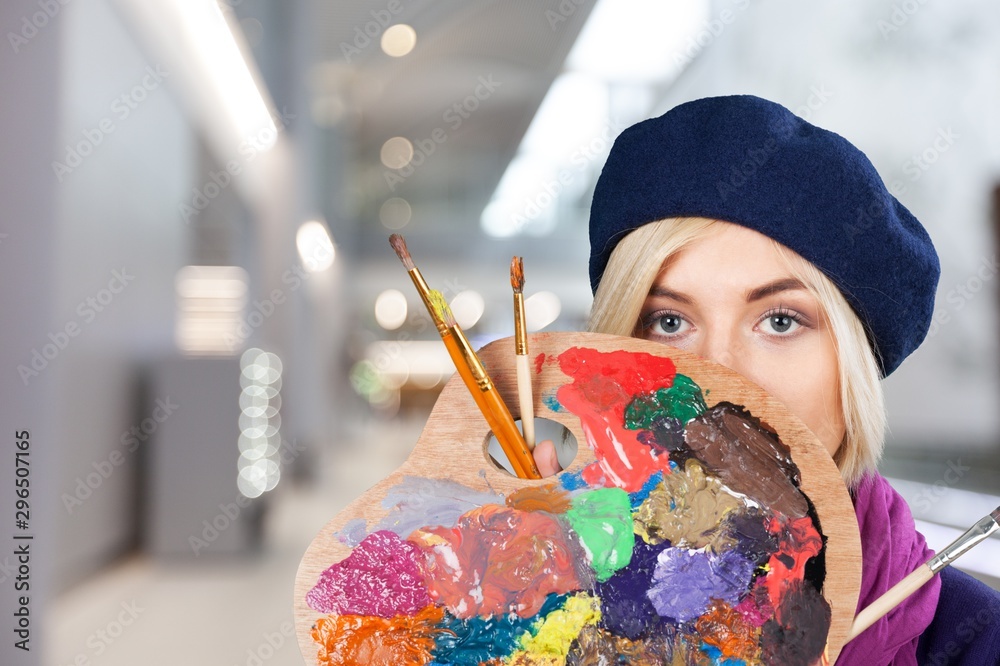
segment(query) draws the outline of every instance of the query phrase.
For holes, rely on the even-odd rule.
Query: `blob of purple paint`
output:
[[[342,561],[329,567],[321,574],[318,582],[305,597],[309,607],[321,613],[366,615],[390,618],[396,615],[414,615],[431,603],[419,563],[424,557],[416,544],[403,540],[394,532],[382,530],[369,535]]]
[[[653,585],[646,594],[659,615],[681,622],[687,622],[696,618],[706,611],[714,599],[721,600],[733,605],[747,592],[753,575],[754,565],[738,553],[731,551],[718,555],[710,552],[694,551],[682,548],[668,548],[659,553],[653,575]]]

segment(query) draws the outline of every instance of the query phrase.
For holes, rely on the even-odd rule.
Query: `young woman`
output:
[[[811,429],[835,459],[854,502],[862,539],[863,565],[860,610],[932,556],[904,501],[875,470],[883,448],[885,413],[880,381],[924,340],[931,318],[940,265],[929,237],[918,221],[890,194],[866,156],[840,136],[811,125],[779,105],[750,95],[699,99],[627,129],[616,141],[596,187],[591,214],[591,281],[595,294],[589,330],[654,340],[701,355],[737,371],[780,400]],[[846,646],[837,663],[868,666],[926,664],[1000,664],[1000,594],[959,571],[948,569]],[[552,442],[541,442],[535,450],[536,463],[546,476],[559,470]]]

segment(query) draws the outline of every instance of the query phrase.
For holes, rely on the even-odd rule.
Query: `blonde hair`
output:
[[[852,489],[864,474],[875,469],[883,449],[886,423],[885,406],[878,364],[862,323],[834,283],[815,266],[787,248],[772,240],[794,277],[803,282],[818,301],[827,319],[838,357],[839,390],[846,435],[834,458],[846,484]],[[588,331],[628,336],[636,335],[641,308],[657,276],[668,261],[686,246],[709,235],[722,223],[707,218],[688,217],[659,220],[633,230],[614,248],[595,295],[588,327]]]

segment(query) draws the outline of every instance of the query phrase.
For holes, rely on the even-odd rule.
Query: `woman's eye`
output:
[[[653,327],[656,333],[667,334],[675,334],[681,331],[684,323],[684,319],[675,314],[667,314],[655,319]]]
[[[782,335],[789,333],[795,330],[801,325],[793,315],[784,313],[775,313],[767,316],[765,320],[767,327],[770,327],[770,333]]]

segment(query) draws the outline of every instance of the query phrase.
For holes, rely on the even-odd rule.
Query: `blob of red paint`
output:
[[[618,351],[604,352],[589,348],[573,347],[558,356],[561,371],[573,380],[558,389],[557,398],[562,405],[579,417],[589,444],[594,450],[597,461],[583,470],[583,477],[589,484],[624,488],[628,492],[639,491],[652,474],[669,469],[669,455],[665,452],[657,452],[637,439],[638,431],[625,428],[625,409],[634,398],[672,385],[677,368],[670,358],[639,352]]]

